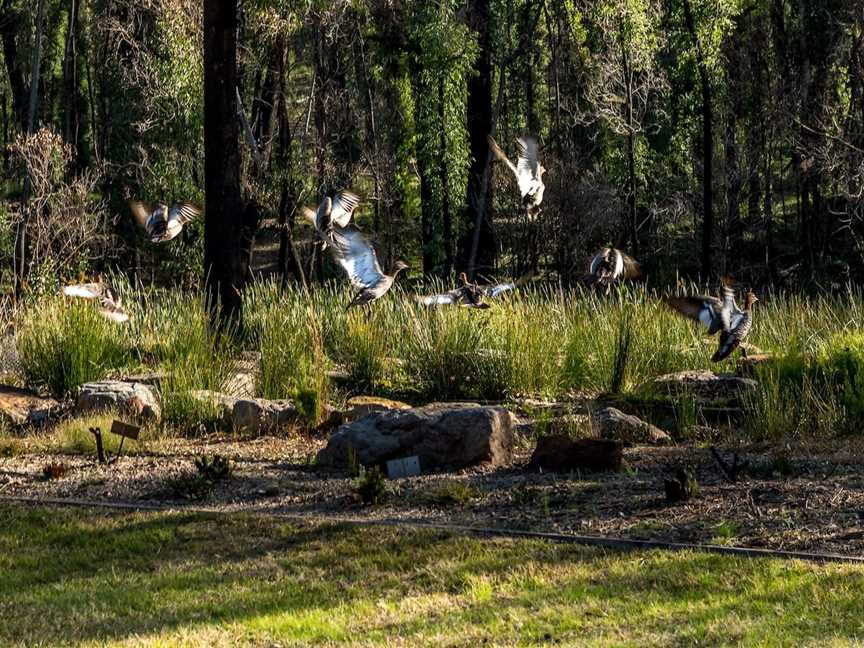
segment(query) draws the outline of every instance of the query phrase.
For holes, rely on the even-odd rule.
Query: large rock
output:
[[[510,462],[514,442],[512,417],[506,409],[469,403],[437,403],[418,408],[374,412],[341,427],[331,437],[327,446],[318,453],[317,462],[326,466],[343,467],[349,464],[349,456],[354,455],[359,463],[367,466],[380,464],[390,459],[414,455],[419,457],[422,470],[449,468],[456,469],[487,462],[495,467]]]
[[[161,418],[161,408],[153,389],[149,386],[142,383],[130,383],[117,380],[107,380],[85,384],[80,389],[75,409],[80,413],[95,411],[115,410],[122,414],[146,421],[158,422]]]
[[[607,407],[594,413],[591,418],[592,427],[597,436],[603,439],[617,440],[627,444],[667,445],[672,442],[671,437],[661,429],[635,416],[626,414],[615,408]]]
[[[554,434],[540,437],[529,464],[529,468],[555,472],[569,472],[578,470],[599,471],[620,471],[624,457],[622,443],[614,440],[587,438],[577,439],[561,434]]]
[[[688,370],[657,377],[645,387],[649,390],[671,396],[679,397],[683,396],[705,401],[722,401],[726,402],[736,400],[746,393],[752,392],[757,388],[758,384],[755,380],[730,374],[717,374],[708,370]]]
[[[227,428],[231,428],[232,424],[232,416],[234,405],[238,399],[220,392],[208,390],[194,390],[189,393],[190,397],[219,412],[219,415],[223,423]]]
[[[292,402],[288,400],[273,400],[246,398],[241,398],[234,401],[231,416],[233,428],[238,431],[245,432],[265,433],[274,431],[296,421],[298,417],[298,411]]]
[[[0,415],[14,425],[22,425],[40,423],[46,421],[52,414],[60,409],[60,404],[53,399],[40,397],[32,391],[5,385],[0,385]]]

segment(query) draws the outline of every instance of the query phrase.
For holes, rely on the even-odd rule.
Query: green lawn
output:
[[[766,560],[744,560],[699,553],[646,552],[623,554],[536,541],[479,539],[439,532],[333,526],[299,527],[260,517],[223,517],[194,514],[122,514],[100,511],[0,506],[0,645],[294,646],[338,644],[418,646],[543,645],[859,645],[864,637],[864,617],[861,613],[864,568]]]

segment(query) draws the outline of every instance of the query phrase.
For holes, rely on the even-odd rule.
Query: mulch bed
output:
[[[0,495],[62,498],[201,506],[227,510],[257,508],[292,514],[346,515],[371,519],[396,519],[524,530],[731,545],[864,556],[864,454],[846,442],[832,446],[787,448],[753,447],[737,450],[751,464],[748,473],[733,483],[726,478],[707,448],[686,445],[672,448],[631,447],[625,450],[626,471],[618,473],[588,474],[545,474],[526,470],[529,443],[523,443],[512,466],[493,470],[481,467],[450,474],[433,474],[387,482],[389,492],[383,504],[362,506],[354,492],[357,479],[317,470],[310,460],[324,442],[318,437],[266,438],[247,440],[213,437],[159,444],[160,454],[127,455],[110,465],[99,465],[92,456],[29,453],[0,459]],[[218,453],[233,459],[233,477],[215,484],[205,500],[193,500],[170,486],[194,473],[194,456]],[[678,466],[688,466],[700,483],[699,495],[685,503],[667,504],[662,482]],[[453,480],[466,484],[472,497],[466,501],[449,503],[440,494]],[[43,473],[45,465],[62,462],[67,470],[62,477],[47,480]]]

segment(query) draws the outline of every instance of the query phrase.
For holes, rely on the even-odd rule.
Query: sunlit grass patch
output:
[[[293,645],[435,646],[446,645],[657,645],[856,645],[864,633],[859,610],[864,571],[861,566],[743,558],[689,552],[615,552],[539,541],[477,538],[436,531],[324,525],[292,526],[261,517],[164,513],[128,514],[0,506],[0,606],[15,605],[15,614],[0,616],[0,642],[4,645],[56,644],[60,627],[65,643],[80,645]],[[720,525],[718,539],[729,532]]]

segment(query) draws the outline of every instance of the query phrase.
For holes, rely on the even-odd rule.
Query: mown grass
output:
[[[847,646],[864,640],[860,608],[864,569],[850,565],[821,565],[765,559],[746,560],[699,553],[642,552],[623,554],[540,541],[479,539],[440,532],[332,526],[293,526],[269,519],[241,516],[228,518],[193,514],[110,514],[88,510],[34,508],[0,506],[0,641],[1,645],[164,646],[356,645],[371,646],[578,645]]]
[[[232,371],[239,351],[260,352],[259,397],[293,399],[310,422],[321,421],[326,403],[338,394],[327,374],[336,366],[348,372],[348,382],[337,389],[422,402],[433,400],[502,399],[523,396],[561,398],[577,393],[631,393],[658,375],[686,369],[710,368],[716,371],[734,371],[735,358],[714,365],[709,361],[715,344],[694,325],[669,311],[656,294],[625,286],[608,295],[551,287],[527,287],[492,302],[488,310],[425,308],[399,286],[371,308],[344,310],[350,294],[342,285],[326,284],[311,291],[264,281],[245,291],[243,329],[221,334],[211,333],[202,298],[196,294],[136,288],[120,281],[119,287],[132,317],[129,327],[119,327],[101,320],[92,305],[45,298],[18,314],[18,350],[28,383],[47,386],[57,394],[72,394],[80,383],[129,369],[154,368],[167,373],[163,389],[167,425],[174,429],[191,430],[202,423],[215,426],[219,413],[214,406],[189,396],[193,390],[219,390]],[[785,436],[822,436],[856,430],[864,418],[864,298],[859,291],[807,299],[796,295],[762,295],[749,343],[778,357],[776,362],[759,371],[760,389],[747,400],[744,429],[753,438],[778,439]],[[682,431],[694,416],[691,402],[679,407]],[[435,283],[417,292],[441,290]]]

